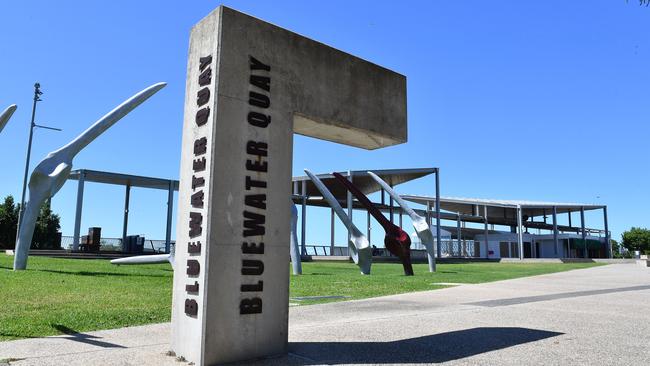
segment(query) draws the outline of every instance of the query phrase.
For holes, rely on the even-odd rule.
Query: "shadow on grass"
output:
[[[63,325],[57,324],[50,324],[53,328],[64,334],[69,335],[69,337],[63,337],[66,339],[99,347],[106,348],[126,348],[126,347],[108,342],[100,341],[101,337],[92,336],[84,333],[80,333],[74,330]]]
[[[389,342],[290,342],[289,351],[293,354],[305,360],[304,364],[380,364],[425,363],[439,363],[461,359],[488,352],[558,336],[564,334],[550,331],[513,327],[487,327],[455,331]]]
[[[158,275],[154,274],[124,273],[114,272],[92,271],[66,271],[62,270],[40,269],[33,269],[33,271],[53,273],[70,275],[87,276],[106,276],[129,277],[143,277],[166,278],[171,278],[171,275],[161,274]]]

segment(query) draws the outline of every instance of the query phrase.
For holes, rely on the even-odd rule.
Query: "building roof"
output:
[[[576,212],[582,209],[587,210],[603,209],[606,205],[599,205],[579,203],[542,202],[538,201],[516,200],[506,200],[452,197],[440,197],[440,206],[442,210],[459,213],[466,215],[480,217],[484,217],[484,207],[487,207],[488,219],[489,222],[498,223],[504,221],[511,222],[516,220],[516,209],[521,206],[523,215],[526,222],[526,217],[530,218],[538,216],[552,215],[553,207],[555,207],[558,214],[563,213]],[[433,205],[436,197],[416,195],[400,195],[406,200],[425,205],[429,203]]]

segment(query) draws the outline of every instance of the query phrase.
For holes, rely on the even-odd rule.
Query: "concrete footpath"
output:
[[[424,364],[473,365],[650,365],[650,268],[629,264],[616,264],[600,267],[477,285],[465,285],[438,290],[354,301],[290,308],[290,355],[241,364],[263,365]],[[147,326],[35,339],[0,342],[0,359],[10,359],[9,365],[186,365],[165,353],[169,350],[170,324],[157,324]]]

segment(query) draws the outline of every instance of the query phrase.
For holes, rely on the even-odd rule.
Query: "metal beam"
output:
[[[167,207],[166,227],[165,248],[165,253],[171,253],[171,242],[172,220],[173,209],[174,189],[174,183],[171,179],[169,182],[168,194]]]
[[[330,223],[331,227],[330,234],[330,255],[334,256],[335,236],[335,213],[333,207],[331,210],[331,218]]]
[[[389,219],[392,224],[394,221],[394,209],[393,205],[394,201],[392,197],[393,196],[389,196]],[[392,188],[393,188],[392,184],[391,187]]]
[[[604,222],[604,226],[606,242],[606,247],[608,252],[608,256],[609,258],[613,258],[613,256],[610,238],[608,227],[607,206],[603,206]]]
[[[584,246],[584,258],[588,258],[588,252],[586,240],[585,222],[584,213],[584,207],[581,207],[580,213],[581,219],[581,226],[582,238]]]
[[[485,242],[486,258],[488,258],[489,254],[489,248],[488,239],[489,235],[488,226],[488,222],[487,205],[484,205],[484,230]]]
[[[353,199],[352,195],[350,191],[347,191],[347,205],[348,215],[351,221],[353,220]],[[348,180],[353,183],[352,171],[348,171]],[[352,232],[348,229],[348,242],[349,242],[352,236]]]
[[[123,249],[126,242],[126,238],[128,234],[128,226],[129,214],[130,196],[130,192],[131,186],[127,184],[125,187],[125,199],[124,203],[123,224],[122,237],[122,241]]]
[[[307,204],[306,206],[307,199],[306,192],[306,185],[307,181],[302,181],[301,192],[301,255],[305,256],[307,255],[306,246],[306,212]]]
[[[75,220],[73,241],[72,250],[78,250],[79,246],[81,218],[82,214],[83,198],[84,191],[85,171],[81,170],[78,182],[78,186],[76,202],[76,207]]]
[[[371,216],[369,212],[367,212],[367,238],[369,243],[372,244],[371,239]]]
[[[436,188],[436,225],[437,233],[436,231],[437,245],[437,257],[441,259],[441,234],[440,211],[440,191],[439,174],[440,176],[439,168],[436,168],[435,172]]]
[[[462,244],[461,243],[462,232],[461,231],[461,227],[460,212],[457,221],[457,240],[459,255],[460,257],[461,248]]]
[[[401,208],[398,208],[399,221],[399,225],[400,229],[403,229],[403,213]]]
[[[552,210],[553,230],[554,250],[555,255],[557,256],[559,252],[558,228],[557,225],[557,207],[553,205]]]
[[[517,233],[518,249],[519,259],[522,260],[524,259],[523,246],[523,235],[522,214],[522,210],[520,206],[518,206],[517,209]]]

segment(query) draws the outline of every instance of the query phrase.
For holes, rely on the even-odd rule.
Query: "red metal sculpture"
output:
[[[411,261],[410,252],[410,247],[411,243],[409,235],[399,227],[390,222],[372,203],[354,184],[338,173],[333,173],[334,177],[350,191],[357,199],[378,222],[384,229],[386,233],[384,241],[386,247],[390,252],[398,257],[402,263],[404,268],[404,272],[406,276],[410,276],[414,274]]]

